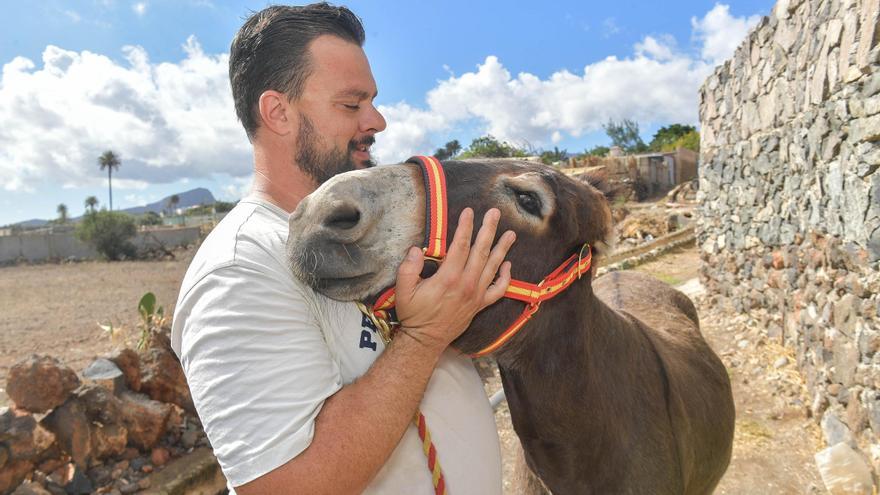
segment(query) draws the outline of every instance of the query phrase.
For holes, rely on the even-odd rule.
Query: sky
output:
[[[397,163],[414,154],[429,154],[453,138],[465,145],[485,134],[536,150],[559,148],[574,153],[609,142],[601,124],[626,118],[636,120],[647,143],[659,127],[675,123],[698,125],[699,87],[717,65],[729,58],[753,26],[774,7],[771,0],[713,1],[692,0],[599,2],[595,1],[521,2],[476,0],[435,2],[356,0],[345,4],[363,19],[367,36],[365,49],[380,91],[375,103],[389,124],[372,149],[379,163]],[[108,148],[120,155],[122,163],[112,180],[115,209],[141,205],[196,187],[207,187],[219,200],[234,201],[247,194],[252,176],[251,147],[234,113],[227,72],[229,42],[246,17],[268,2],[204,0],[48,0],[40,2],[5,2],[0,29],[0,226],[34,218],[55,219],[58,203],[67,204],[70,216],[83,214],[85,197],[96,196],[102,206],[108,202],[107,175],[98,168],[97,157]]]

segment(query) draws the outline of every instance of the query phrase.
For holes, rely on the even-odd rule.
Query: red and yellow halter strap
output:
[[[537,284],[513,279],[503,297],[525,302],[527,306],[517,319],[492,343],[470,357],[480,357],[494,352],[511,339],[539,309],[541,303],[556,296],[591,269],[592,253],[589,244],[584,244],[577,253],[573,254],[543,280]],[[445,174],[439,161],[435,157],[415,156],[406,161],[420,165],[425,183],[426,215],[426,228],[424,254],[428,258],[441,263],[446,254],[448,223],[448,211]],[[372,312],[378,319],[387,322],[387,333],[394,333],[395,327],[390,310],[395,306],[394,289],[390,288],[381,294],[372,307]]]
[[[541,303],[556,296],[567,288],[584,273],[589,272],[591,265],[591,249],[587,243],[578,251],[537,284],[516,280],[511,281],[504,297],[521,301],[527,304],[523,312],[495,341],[470,357],[480,357],[494,352],[511,339],[539,309]],[[448,224],[448,210],[445,173],[440,162],[435,157],[415,156],[406,161],[420,165],[425,185],[426,217],[426,228],[424,253],[426,258],[441,262],[446,255]],[[386,344],[390,342],[399,325],[393,318],[392,311],[395,305],[395,294],[393,286],[381,294],[370,309],[358,302],[359,309],[372,320]],[[446,495],[446,484],[424,415],[417,410],[414,419],[431,474],[436,495]]]

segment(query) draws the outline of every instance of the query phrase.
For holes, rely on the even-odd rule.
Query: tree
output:
[[[58,205],[56,210],[59,216],[57,220],[59,224],[65,224],[68,219],[68,207],[62,203]]]
[[[108,174],[109,202],[109,209],[113,211],[112,194],[112,173],[115,168],[117,171],[121,163],[120,158],[112,150],[107,150],[97,159],[101,170],[107,170]]]
[[[77,226],[75,234],[77,238],[91,245],[105,258],[109,260],[118,260],[135,257],[136,249],[130,240],[136,233],[135,219],[126,213],[102,210],[86,216]]]
[[[499,158],[522,157],[528,156],[528,153],[524,150],[504,141],[500,141],[490,135],[487,135],[473,140],[468,149],[458,155],[462,158]]]
[[[619,123],[611,120],[603,126],[606,133],[611,140],[613,146],[618,146],[628,153],[639,153],[647,151],[648,147],[644,143],[639,134],[639,126],[637,122],[625,119]]]
[[[673,144],[682,137],[692,132],[697,132],[694,126],[678,124],[672,124],[672,125],[661,127],[655,134],[649,145],[650,151],[668,151]],[[671,148],[673,150],[676,148]]]
[[[85,199],[84,204],[88,210],[88,213],[94,213],[98,202],[97,198],[94,196],[90,196]]]
[[[674,151],[679,148],[684,148],[699,152],[700,148],[700,134],[695,130],[693,130],[685,134],[672,143],[663,147],[661,151]]]
[[[179,203],[179,197],[176,193],[168,198],[166,205],[168,210],[170,214],[176,214],[176,208]]]
[[[584,151],[584,155],[600,157],[606,157],[610,151],[610,148],[606,146],[597,145],[590,149]]]
[[[568,154],[567,150],[561,150],[554,146],[554,150],[548,150],[540,152],[540,158],[542,162],[548,165],[566,160],[568,158]]]
[[[455,157],[461,150],[461,146],[458,140],[453,140],[446,143],[442,148],[438,148],[435,152],[434,155],[437,159],[442,160],[446,160]]]
[[[149,211],[139,218],[138,223],[143,226],[151,226],[162,225],[163,221],[161,217],[156,213],[152,211]]]

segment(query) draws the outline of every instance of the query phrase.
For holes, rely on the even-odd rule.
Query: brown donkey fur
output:
[[[648,276],[633,272],[615,272],[593,280],[594,269],[552,300],[546,301],[521,332],[495,353],[515,430],[521,441],[527,464],[553,494],[711,494],[730,461],[734,423],[734,407],[727,371],[700,334],[696,308],[684,294]],[[450,236],[461,209],[472,206],[478,219],[489,207],[499,207],[503,213],[499,233],[507,229],[517,230],[518,238],[509,254],[514,278],[537,283],[585,242],[595,247],[611,235],[611,215],[605,195],[592,185],[574,180],[546,166],[513,162],[450,162],[443,163],[447,174]],[[477,315],[468,330],[452,344],[463,352],[474,353],[489,344],[523,309],[522,303],[505,298]],[[539,196],[554,207],[531,217],[518,203],[525,193]],[[371,202],[382,201],[382,186],[371,185],[368,175],[361,174],[357,182]],[[412,167],[413,186],[423,195],[420,173]],[[403,252],[407,246],[388,246]],[[359,260],[360,251],[349,255]]]

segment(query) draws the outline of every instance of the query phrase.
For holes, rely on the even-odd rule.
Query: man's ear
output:
[[[287,95],[283,93],[273,90],[266,90],[260,95],[258,106],[262,126],[274,133],[280,135],[286,135],[294,131],[297,125],[295,112],[293,112]]]

